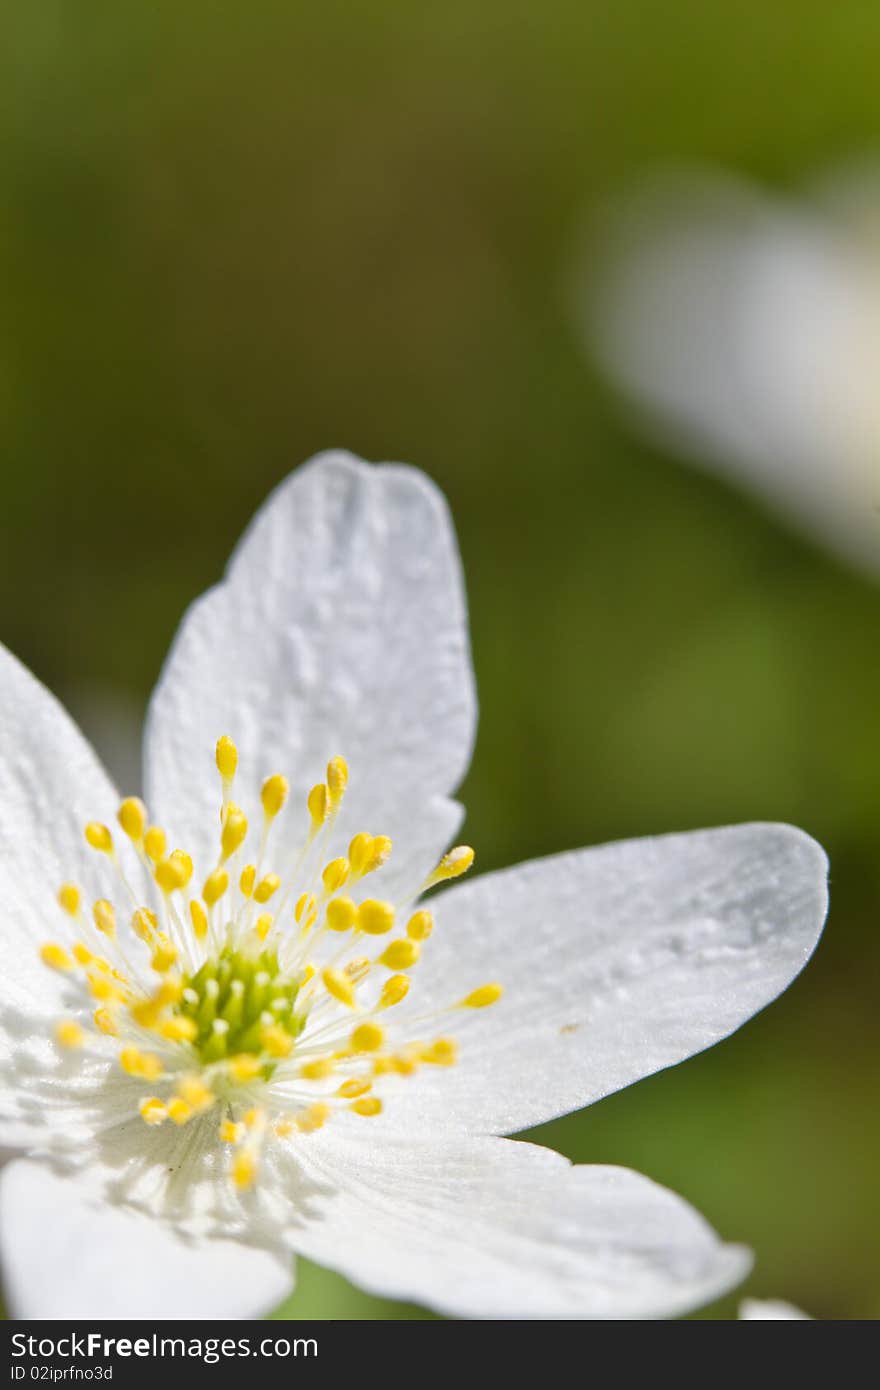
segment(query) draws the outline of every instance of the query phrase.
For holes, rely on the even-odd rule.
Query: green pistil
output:
[[[276,951],[266,950],[257,955],[225,946],[219,956],[207,960],[197,972],[183,980],[184,993],[178,1011],[196,1022],[198,1033],[192,1045],[205,1065],[242,1053],[258,1054],[262,1051],[260,1039],[266,1013],[294,1039],[302,1032],[303,1021],[295,1016],[294,1007],[300,984],[281,973]]]

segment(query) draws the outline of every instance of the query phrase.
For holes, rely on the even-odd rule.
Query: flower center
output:
[[[146,1125],[181,1125],[213,1114],[218,1142],[232,1145],[231,1176],[240,1189],[253,1183],[265,1143],[311,1132],[343,1108],[363,1118],[380,1114],[384,1104],[375,1089],[384,1078],[413,1076],[424,1065],[449,1066],[457,1060],[457,1043],[444,1033],[425,1039],[394,1023],[393,1011],[410,992],[410,976],[433,929],[433,914],[413,900],[399,905],[364,895],[363,880],[380,871],[393,849],[388,837],[362,832],[350,839],[345,853],[330,856],[349,773],[343,758],[330,760],[326,781],[313,787],[307,796],[308,830],[292,844],[275,828],[288,799],[287,779],[277,773],[261,785],[261,828],[254,838],[246,814],[232,798],[239,754],[228,736],[217,742],[216,762],[222,785],[218,855],[196,895],[190,893],[194,862],[182,848],[168,852],[167,837],[137,798],[123,800],[116,817],[149,889],[143,902],[107,825],[90,821],[84,838],[115,873],[124,910],[105,897],[85,912],[79,887],[67,882],[57,894],[75,939],[42,946],[43,963],[70,977],[72,1013],[55,1027],[59,1045],[104,1053],[113,1045],[123,1072],[155,1089],[132,1102]],[[501,996],[501,986],[487,983],[447,1008],[422,1017],[420,1023],[436,1024],[454,1011],[483,1008]],[[462,845],[446,854],[418,892],[466,872],[475,854]],[[392,934],[402,913],[406,928]]]

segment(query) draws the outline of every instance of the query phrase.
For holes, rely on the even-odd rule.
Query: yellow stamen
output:
[[[107,826],[98,822],[89,822],[85,828],[85,838],[90,847],[101,853],[112,854],[114,846],[111,833]]]
[[[380,997],[378,1008],[385,1009],[393,1006],[405,999],[410,987],[410,980],[406,975],[397,974],[390,977],[383,986]]]
[[[256,866],[250,863],[242,870],[239,881],[239,887],[244,897],[248,899],[252,896],[256,879]]]
[[[176,961],[178,957],[177,949],[166,935],[160,934],[157,940],[156,947],[151,962],[152,969],[158,973],[164,975]]]
[[[155,913],[144,907],[137,909],[133,915],[131,925],[135,934],[146,943],[150,944],[158,928],[158,920]]]
[[[254,894],[255,901],[261,905],[267,903],[278,890],[281,885],[281,880],[279,876],[273,873],[265,875],[256,888]]]
[[[348,780],[348,768],[344,758],[336,756],[327,764],[327,783],[330,811],[336,811],[344,795]]]
[[[231,1167],[231,1175],[236,1186],[241,1190],[246,1190],[252,1186],[256,1176],[257,1168],[257,1161],[255,1155],[248,1149],[241,1149],[235,1153]]]
[[[113,906],[108,900],[97,900],[93,906],[93,918],[95,925],[100,932],[111,938],[115,937],[116,931],[116,914]]]
[[[143,802],[138,797],[131,797],[122,801],[117,812],[117,820],[123,831],[135,845],[140,845],[143,839],[147,821],[147,812]]]
[[[143,843],[145,852],[150,860],[155,864],[162,860],[166,856],[167,838],[163,828],[156,826],[151,826],[145,831]]]
[[[324,869],[322,875],[322,880],[325,890],[329,894],[333,894],[346,884],[350,871],[350,865],[347,858],[341,857],[331,861]]]
[[[167,1040],[177,1042],[191,1042],[196,1038],[198,1031],[196,1021],[184,1015],[175,1015],[162,1022],[159,1028],[160,1035]]]
[[[234,779],[238,763],[238,752],[235,744],[229,736],[224,735],[217,742],[215,752],[215,758],[217,769],[225,783],[230,782]]]
[[[363,1051],[368,1052],[376,1051],[381,1047],[384,1040],[384,1031],[377,1023],[366,1021],[357,1026],[351,1034],[351,1046],[357,1052]]]
[[[159,1125],[168,1117],[168,1109],[161,1099],[157,1097],[150,1097],[142,1100],[139,1106],[139,1112],[143,1120],[150,1125]]]
[[[302,1078],[310,1080],[322,1080],[332,1075],[335,1069],[334,1063],[331,1058],[319,1058],[302,1065],[299,1073]]]
[[[83,1029],[75,1020],[62,1020],[57,1023],[55,1030],[55,1036],[57,1041],[63,1048],[76,1049],[82,1046],[85,1040],[85,1034]]]
[[[441,1037],[428,1046],[422,1049],[419,1054],[421,1061],[429,1064],[443,1066],[452,1066],[457,1060],[458,1049],[455,1040],[451,1038]]]
[[[132,1047],[123,1048],[119,1055],[120,1066],[130,1075],[149,1080],[155,1080],[163,1075],[163,1067],[161,1061],[155,1054],[142,1053],[139,1049]]]
[[[58,891],[58,901],[63,910],[72,917],[76,917],[80,909],[81,895],[79,888],[73,883],[64,883]]]
[[[441,860],[437,867],[425,882],[425,889],[439,882],[459,877],[470,869],[474,861],[475,851],[469,846],[458,846],[449,851]]]
[[[205,881],[202,892],[202,896],[208,907],[213,907],[225,894],[229,885],[229,876],[226,870],[221,868],[211,873]]]
[[[260,1074],[261,1064],[258,1058],[251,1054],[243,1053],[228,1059],[226,1065],[229,1073],[234,1081],[243,1082],[253,1079]]]
[[[173,1096],[169,1102],[167,1109],[168,1116],[176,1125],[182,1125],[188,1122],[192,1117],[194,1112],[191,1106],[180,1096]]]
[[[432,934],[434,924],[432,912],[420,908],[410,919],[406,928],[407,936],[416,941],[424,941]]]
[[[329,994],[348,1007],[354,1007],[356,1002],[355,990],[352,981],[342,972],[328,967],[322,973],[322,981]]]
[[[294,1040],[284,1028],[277,1024],[268,1024],[260,1031],[260,1041],[263,1048],[270,1056],[277,1058],[286,1057],[293,1050]]]
[[[191,1075],[183,1077],[178,1086],[178,1093],[194,1111],[199,1111],[209,1108],[215,1101],[214,1094],[199,1076]]]
[[[369,1079],[362,1080],[352,1078],[342,1083],[337,1090],[336,1094],[340,1097],[348,1099],[355,1099],[364,1095],[371,1089],[372,1083]]]
[[[209,927],[207,914],[202,904],[196,900],[191,900],[190,905],[190,915],[194,933],[198,941],[202,941],[207,935]]]
[[[117,1023],[109,1009],[101,1007],[95,1010],[93,1016],[94,1022],[100,1032],[108,1036],[118,1036],[119,1031]]]
[[[325,1124],[331,1113],[329,1105],[317,1102],[296,1116],[295,1122],[297,1129],[304,1133],[308,1133],[318,1130]]]
[[[314,786],[308,794],[307,805],[311,821],[311,831],[313,835],[319,830],[326,820],[328,812],[329,795],[326,785],[322,783]]]
[[[259,915],[256,920],[254,929],[258,937],[261,941],[265,941],[274,923],[274,918],[273,914],[268,912]]]
[[[380,1114],[382,1110],[382,1102],[378,1097],[370,1096],[365,1096],[349,1105],[348,1109],[361,1116],[370,1117]]]
[[[234,855],[243,843],[247,835],[248,825],[246,816],[239,810],[231,808],[225,818],[221,833],[221,848],[223,861],[227,860]]]
[[[240,1141],[244,1136],[245,1130],[244,1126],[227,1118],[222,1121],[219,1127],[218,1137],[223,1143],[234,1144]]]
[[[40,956],[43,963],[53,969],[61,971],[68,971],[74,968],[74,961],[63,947],[55,943],[46,943],[40,949]]]
[[[349,897],[339,897],[328,903],[326,910],[326,924],[329,929],[338,932],[344,932],[350,930],[355,924],[358,910],[354,902]]]
[[[395,971],[410,969],[419,960],[420,950],[419,943],[408,938],[399,938],[389,943],[384,952],[379,958],[380,963]]]
[[[474,990],[461,1000],[458,1006],[477,1009],[490,1006],[496,1002],[503,994],[503,986],[498,983],[488,983]]]
[[[289,785],[287,779],[279,773],[268,778],[263,784],[261,791],[261,801],[264,813],[268,820],[272,820],[279,814],[287,799],[289,791]]]
[[[389,903],[373,900],[367,900],[359,905],[357,916],[357,926],[359,930],[371,935],[384,934],[393,928],[395,915],[393,906]]]

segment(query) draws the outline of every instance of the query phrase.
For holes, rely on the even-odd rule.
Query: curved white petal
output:
[[[876,383],[880,368],[880,257],[838,209],[783,202],[722,173],[686,171],[657,176],[627,199],[609,228],[607,261],[597,281],[592,257],[589,300],[582,310],[586,334],[601,363],[655,427],[692,458],[733,477],[848,558],[877,571],[880,561],[874,510],[876,443],[880,430]],[[878,217],[876,179],[870,193]]]
[[[414,1301],[449,1315],[491,1318],[650,1318],[674,1316],[711,1301],[744,1278],[752,1260],[742,1247],[724,1246],[703,1219],[681,1199],[636,1173],[613,1167],[572,1166],[559,1154],[533,1145],[496,1139],[457,1139],[418,1143],[385,1132],[371,1144],[369,1136],[345,1134],[335,1125],[300,1148],[299,1159],[321,1193],[290,1237],[298,1252],[331,1267],[371,1292]]]
[[[451,887],[436,902],[437,925],[419,964],[418,985],[392,1019],[405,1035],[407,1017],[460,999],[472,988],[493,979],[503,983],[506,995],[490,1009],[460,1011],[433,1026],[460,1039],[460,1063],[449,1069],[423,1068],[416,1080],[403,1079],[388,1105],[387,1123],[396,1127],[458,1127],[473,1132],[511,1133],[580,1107],[705,1048],[729,1034],[788,986],[812,954],[827,911],[826,860],[822,849],[804,833],[789,826],[755,824],[623,842],[539,860]]]
[[[741,1303],[739,1309],[739,1319],[763,1320],[775,1320],[779,1319],[794,1320],[812,1320],[810,1316],[791,1304],[781,1300],[766,1300],[744,1299]]]
[[[257,514],[230,560],[225,580],[195,603],[185,616],[152,700],[148,722],[146,777],[151,810],[169,822],[178,841],[207,856],[217,832],[217,778],[213,762],[214,741],[225,732],[233,737],[241,753],[237,799],[256,808],[261,780],[281,770],[292,784],[283,833],[289,840],[305,827],[304,799],[310,786],[323,779],[327,758],[340,754],[348,760],[351,778],[339,825],[339,839],[364,829],[398,838],[397,863],[406,857],[407,828],[425,805],[445,838],[415,850],[427,863],[439,855],[458,812],[444,803],[461,778],[470,759],[476,717],[463,588],[454,533],[443,496],[421,472],[398,465],[371,466],[341,452],[319,456],[283,481]]]
[[[119,798],[92,750],[56,699],[4,648],[0,647],[0,898],[3,904],[0,933],[6,966],[4,973],[3,1005],[50,1012],[61,996],[62,981],[40,962],[39,945],[62,934],[67,920],[56,902],[57,889],[65,880],[74,879],[93,897],[107,896],[107,860],[87,849],[83,829],[89,820],[113,821]]]
[[[11,1315],[18,1319],[205,1319],[255,1318],[271,1310],[292,1289],[293,1273],[290,1257],[227,1240],[188,1241],[157,1221],[104,1204],[94,1204],[83,1187],[74,1181],[56,1176],[39,1163],[21,1160],[6,1167],[0,1177],[0,1242],[5,1296]]]

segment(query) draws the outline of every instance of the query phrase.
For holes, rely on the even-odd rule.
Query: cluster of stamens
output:
[[[41,947],[43,963],[70,976],[77,988],[77,1014],[59,1021],[55,1038],[63,1048],[105,1048],[113,1038],[122,1070],[150,1087],[137,1106],[146,1125],[186,1125],[198,1117],[213,1120],[219,1141],[231,1147],[230,1175],[240,1189],[252,1185],[266,1139],[314,1132],[341,1108],[366,1118],[381,1113],[382,1101],[373,1088],[385,1075],[410,1076],[422,1066],[451,1066],[457,1059],[457,1042],[443,1033],[426,1040],[398,1038],[387,1014],[410,992],[410,973],[434,927],[432,912],[411,902],[403,933],[393,934],[401,908],[377,897],[361,897],[363,880],[382,869],[392,850],[387,836],[358,833],[344,854],[324,862],[321,850],[335,825],[349,776],[343,758],[331,759],[325,780],[307,794],[308,832],[286,856],[292,866],[283,877],[267,868],[273,828],[288,799],[288,782],[280,773],[261,785],[262,827],[253,861],[246,861],[249,819],[232,797],[239,756],[231,738],[222,737],[215,750],[223,790],[218,859],[195,895],[193,859],[182,849],[169,850],[165,831],[151,823],[141,800],[127,797],[118,808],[118,824],[154,887],[152,905],[141,901],[130,886],[116,842],[106,824],[89,822],[84,838],[114,869],[126,907],[124,914],[109,898],[98,899],[87,912],[78,886],[66,882],[57,893],[74,939]],[[446,854],[418,892],[466,872],[475,854],[462,845]],[[502,987],[492,982],[427,1019],[435,1022],[454,1010],[484,1008],[499,999]]]

